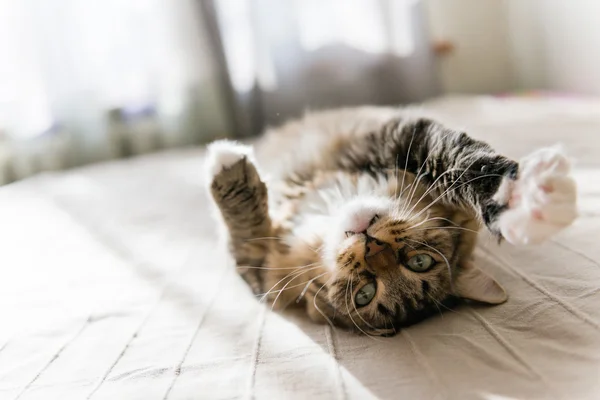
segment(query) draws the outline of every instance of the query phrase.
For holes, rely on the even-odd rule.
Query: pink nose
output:
[[[372,268],[379,271],[383,271],[390,268],[394,268],[396,265],[396,259],[394,251],[389,244],[367,235],[365,246],[365,262]]]
[[[367,237],[365,245],[365,258],[374,256],[383,251],[390,245],[387,245],[387,244],[367,235]]]

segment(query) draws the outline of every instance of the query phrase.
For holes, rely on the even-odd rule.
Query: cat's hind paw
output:
[[[576,183],[570,175],[570,162],[560,147],[556,146],[538,150],[523,158],[520,162],[518,179],[512,185],[510,197],[508,204],[509,208],[500,217],[498,221],[499,228],[503,236],[508,242],[521,245],[541,243],[571,224],[577,218],[576,195]]]

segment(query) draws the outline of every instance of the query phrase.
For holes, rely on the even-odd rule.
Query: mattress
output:
[[[561,142],[576,160],[574,173],[579,185],[580,217],[574,225],[543,245],[528,247],[499,246],[484,235],[477,251],[477,263],[500,281],[511,295],[507,303],[494,307],[464,305],[406,329],[393,338],[369,338],[310,323],[299,311],[276,313],[256,300],[235,273],[226,251],[219,245],[202,176],[203,148],[180,150],[37,177],[0,188],[0,399],[301,399],[599,399],[600,393],[600,103],[596,99],[459,97],[438,99],[423,105],[423,109],[489,143],[515,159],[538,147]]]

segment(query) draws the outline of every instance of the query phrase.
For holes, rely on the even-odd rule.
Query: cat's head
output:
[[[498,304],[506,301],[506,294],[498,283],[471,263],[470,258],[476,239],[477,223],[473,216],[433,203],[435,199],[425,194],[412,194],[412,198],[421,198],[421,201],[408,202],[400,196],[372,193],[368,195],[359,195],[341,205],[336,212],[323,246],[323,260],[330,272],[330,276],[320,300],[322,304],[319,310],[329,320],[338,325],[372,335],[393,335],[402,326],[409,325],[452,306],[461,298],[469,299],[492,304]]]

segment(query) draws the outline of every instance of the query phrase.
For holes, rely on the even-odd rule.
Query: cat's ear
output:
[[[500,304],[506,301],[508,297],[505,291],[499,283],[480,269],[474,266],[472,262],[466,262],[459,270],[455,285],[456,294],[460,297],[484,303],[493,304]]]

